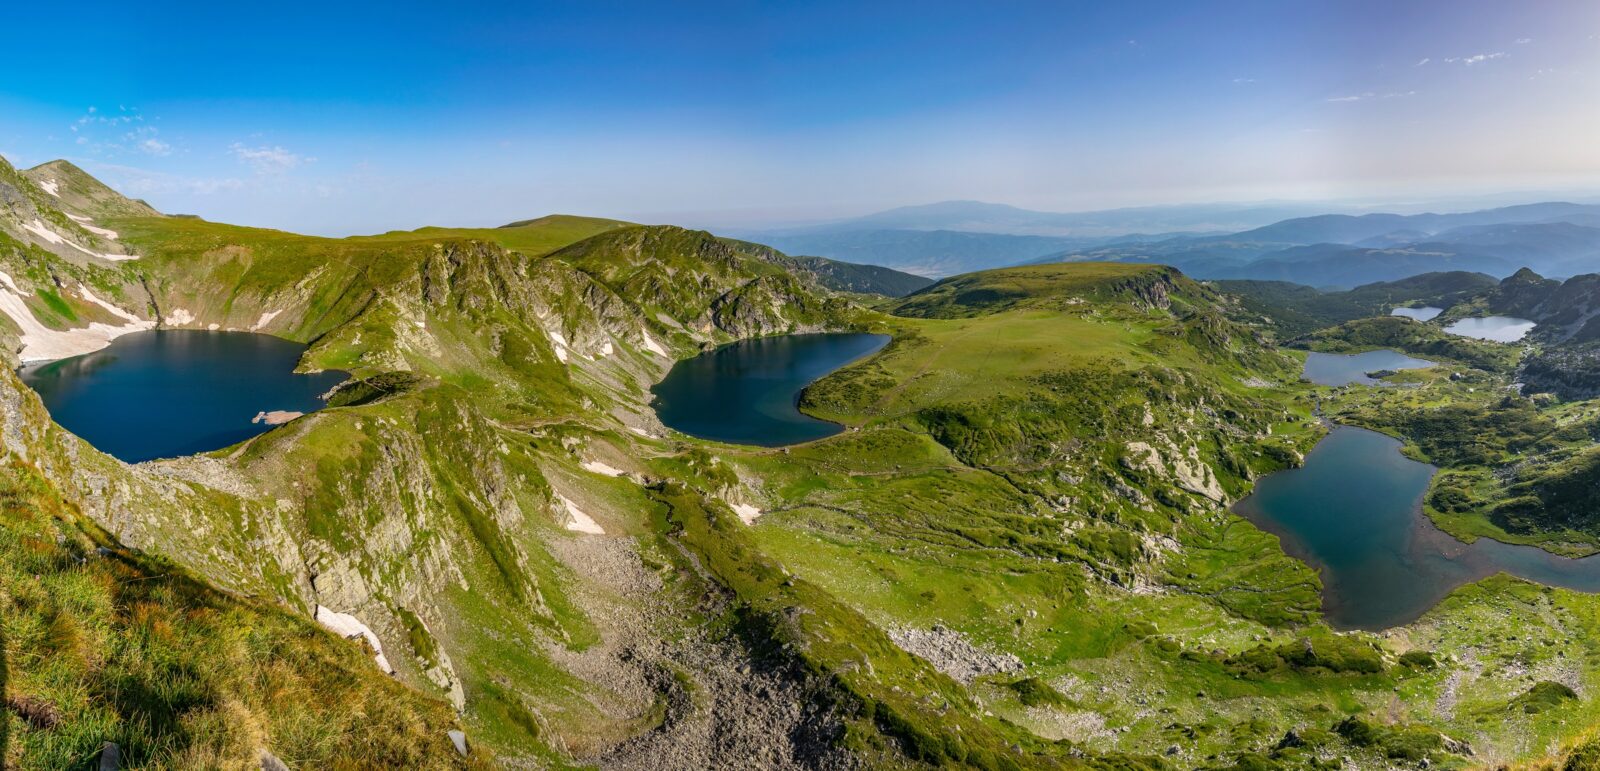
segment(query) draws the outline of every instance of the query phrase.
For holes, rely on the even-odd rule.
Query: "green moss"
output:
[[[1508,709],[1529,714],[1534,714],[1562,707],[1565,703],[1578,699],[1577,693],[1564,684],[1551,681],[1540,681],[1521,694],[1508,705]]]
[[[1029,707],[1050,706],[1057,706],[1070,703],[1068,699],[1053,687],[1038,678],[1024,678],[1007,683],[1007,687],[1013,691],[1022,704]]]

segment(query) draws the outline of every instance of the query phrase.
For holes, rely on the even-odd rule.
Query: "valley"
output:
[[[1590,357],[1590,279],[1439,273],[1335,293],[1270,282],[1199,281],[1173,266],[1080,260],[964,273],[929,284],[681,228],[558,215],[481,230],[432,228],[334,240],[162,215],[57,162],[21,172],[0,164],[7,373],[0,381],[0,433],[10,456],[0,542],[18,556],[3,617],[9,670],[7,758],[22,768],[48,768],[116,741],[131,763],[242,765],[267,753],[305,765],[336,756],[360,765],[697,768],[743,759],[764,767],[1189,768],[1471,766],[1562,761],[1590,747],[1600,672],[1600,600],[1588,582],[1506,564],[1547,566],[1600,549],[1591,507],[1595,407],[1562,357]],[[196,454],[124,464],[52,412],[17,368],[41,340],[85,341],[96,324],[121,331],[73,367],[155,335],[262,333],[296,345],[292,369],[329,378],[325,403],[274,426],[251,425]],[[1289,480],[1324,474],[1321,456],[1378,457],[1390,473],[1334,470],[1334,490],[1359,472],[1368,488],[1332,555],[1263,509]],[[1348,573],[1422,528],[1443,578]],[[170,693],[175,648],[199,638],[234,666],[189,673],[192,694]],[[1501,314],[1538,324],[1516,344],[1449,334],[1449,324]],[[1395,353],[1332,378],[1306,378],[1309,355]],[[670,397],[744,435],[696,430],[656,406]],[[318,716],[314,728],[251,691],[266,683]],[[821,431],[790,436],[741,418],[744,409]],[[1390,315],[1397,305],[1441,308],[1425,321]],[[36,672],[20,664],[43,650],[57,666]],[[1368,601],[1398,579],[1417,591]],[[137,591],[111,577],[159,576]],[[1338,505],[1326,488],[1296,494]],[[810,358],[804,347],[850,341]],[[23,227],[39,221],[62,243]]]

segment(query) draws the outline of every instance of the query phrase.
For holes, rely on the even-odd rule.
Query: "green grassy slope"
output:
[[[1464,588],[1418,623],[1380,635],[1335,632],[1320,622],[1317,574],[1227,508],[1263,474],[1295,464],[1321,433],[1312,406],[1349,417],[1382,399],[1446,400],[1503,390],[1508,355],[1494,346],[1461,349],[1486,367],[1453,384],[1442,371],[1419,388],[1340,393],[1297,382],[1299,359],[1236,318],[1235,301],[1166,267],[1076,262],[957,276],[890,305],[892,316],[862,309],[769,251],[690,230],[551,219],[521,225],[522,249],[474,231],[327,240],[180,218],[132,217],[114,221],[143,259],[75,274],[26,248],[5,258],[31,289],[57,269],[182,326],[253,328],[310,343],[303,366],[347,368],[361,378],[324,410],[208,456],[127,468],[58,430],[15,381],[0,390],[5,442],[62,501],[133,547],[117,564],[164,554],[213,584],[263,599],[240,602],[271,635],[215,657],[242,665],[203,673],[213,694],[233,695],[264,651],[318,604],[356,615],[375,630],[408,690],[384,681],[413,712],[377,712],[306,673],[295,687],[324,733],[306,733],[327,753],[351,740],[398,765],[431,765],[415,732],[456,699],[468,734],[510,764],[695,766],[754,756],[776,766],[828,766],[845,755],[869,767],[1322,767],[1345,756],[1361,767],[1522,762],[1562,751],[1593,726],[1600,599],[1497,579]],[[648,389],[678,357],[753,334],[865,328],[894,335],[888,348],[807,388],[801,407],[850,428],[820,442],[782,449],[723,446],[666,432],[648,409]],[[239,697],[277,748],[310,730],[249,693]],[[1413,344],[1381,324],[1322,334],[1316,345]],[[144,735],[181,753],[197,752],[183,724],[158,723]],[[138,625],[110,626],[91,651],[144,639]],[[216,728],[227,761],[255,735]],[[308,632],[308,641],[365,661],[354,647]],[[568,530],[578,509],[605,534]],[[25,585],[34,565],[20,558],[9,580]],[[75,590],[46,587],[41,602],[67,601]]]
[[[557,249],[609,230],[630,226],[631,223],[609,219],[556,214],[512,223],[496,228],[471,228],[427,227],[409,231],[394,231],[378,235],[353,237],[347,240],[362,242],[373,241],[396,243],[405,242],[474,239],[488,241],[529,256],[541,256]]]
[[[308,620],[263,603],[220,594],[173,564],[123,549],[91,523],[86,522],[37,469],[15,459],[0,471],[0,583],[6,600],[0,610],[0,632],[4,639],[6,716],[0,746],[7,768],[89,767],[107,741],[119,744],[123,764],[135,767],[241,767],[257,763],[263,749],[297,766],[384,765],[439,768],[488,766],[482,752],[460,758],[445,733],[457,725],[448,703],[415,693],[379,671],[359,644],[337,639]]]

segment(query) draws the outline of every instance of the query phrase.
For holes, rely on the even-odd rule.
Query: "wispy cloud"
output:
[[[1432,61],[1430,57],[1422,57],[1414,66],[1418,67],[1426,65]]]
[[[1519,38],[1514,41],[1515,44],[1520,45],[1524,45],[1532,43],[1534,41],[1530,38],[1525,37],[1523,38]]]
[[[1257,82],[1255,78],[1239,77],[1231,79],[1234,84],[1249,84]]]
[[[1469,66],[1508,57],[1508,53],[1503,52],[1483,53],[1462,57],[1450,57],[1442,60],[1447,63],[1461,63]]]
[[[172,174],[126,165],[99,163],[94,165],[93,172],[107,180],[117,189],[127,195],[142,197],[165,194],[182,193],[198,195],[209,195],[246,188],[245,182],[235,178],[204,177]]]
[[[104,110],[92,105],[68,127],[75,145],[90,154],[105,157],[136,154],[159,157],[170,155],[177,149],[173,144],[159,137],[160,131],[136,108],[120,105],[115,110]]]
[[[170,145],[160,140],[153,138],[149,138],[142,141],[138,144],[138,148],[147,155],[158,156],[171,155],[172,149]]]
[[[280,146],[263,146],[251,147],[235,141],[230,147],[230,152],[238,161],[251,167],[257,174],[266,175],[281,174],[308,163],[315,162],[315,158],[307,157],[294,153]]]
[[[1378,99],[1393,99],[1413,96],[1418,92],[1411,90],[1401,92],[1401,91],[1381,93],[1371,92],[1365,92],[1358,94],[1330,97],[1325,101],[1335,103],[1342,103],[1357,102]]]

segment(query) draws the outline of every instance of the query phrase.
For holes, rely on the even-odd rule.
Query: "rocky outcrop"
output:
[[[1159,479],[1169,480],[1181,488],[1221,504],[1229,502],[1227,496],[1211,467],[1201,459],[1197,448],[1193,445],[1180,449],[1169,441],[1163,442],[1165,454],[1149,443],[1138,441],[1129,441],[1125,445],[1124,465],[1132,469],[1149,472]]]

